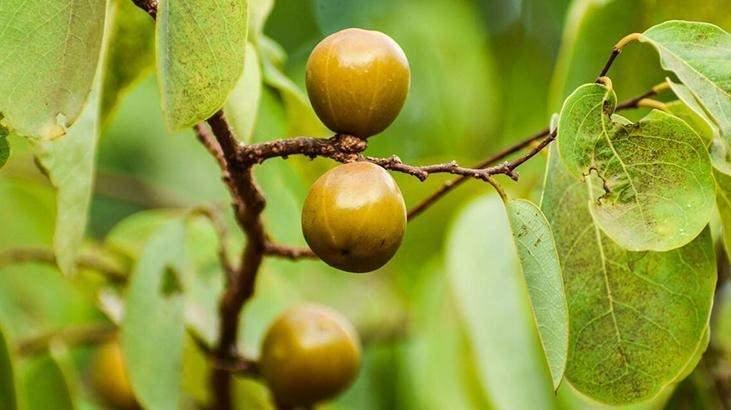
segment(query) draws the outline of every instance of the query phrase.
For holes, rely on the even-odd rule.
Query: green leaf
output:
[[[75,410],[74,400],[70,386],[66,377],[58,362],[50,355],[45,355],[40,357],[31,359],[31,361],[25,365],[22,372],[23,388],[23,408],[26,410],[46,410],[50,409],[59,410]]]
[[[1,327],[0,329],[0,399],[0,410],[17,410],[17,405],[14,370],[13,369],[13,362],[8,341]]]
[[[135,268],[127,294],[125,315],[122,324],[122,346],[125,360],[128,365],[130,380],[134,391],[145,408],[177,410],[180,406],[180,389],[182,382],[182,361],[184,338],[184,311],[183,298],[180,292],[165,293],[165,278],[166,272],[178,273],[183,271],[185,231],[183,221],[175,220],[164,225],[151,236]]]
[[[229,94],[236,84],[243,70],[247,37],[247,0],[191,0],[187,1],[161,0],[158,7],[156,30],[157,67],[162,97],[163,112],[169,128],[174,131],[186,128],[208,118],[223,106]]]
[[[514,241],[505,239],[513,237],[505,207],[498,197],[492,196],[473,201],[456,219],[449,235],[447,254],[448,275],[459,311],[475,356],[476,365],[483,388],[497,409],[529,409],[540,403],[551,409],[553,401],[553,386],[531,312],[529,297],[520,269],[520,261]]]
[[[552,377],[554,390],[558,388],[565,370],[569,336],[568,331],[569,323],[568,312],[558,256],[551,229],[541,210],[531,202],[524,200],[510,200],[506,206],[523,273],[527,286],[539,335]]]
[[[703,141],[684,121],[666,113],[654,110],[640,121],[634,124],[614,113],[616,97],[610,85],[587,84],[580,87],[567,98],[561,111],[558,141],[561,159],[569,171],[578,177],[596,174],[602,181],[603,190],[592,191],[590,210],[594,219],[607,235],[623,247],[636,251],[644,250],[665,251],[685,245],[698,235],[709,221],[713,210],[714,197],[710,163]]]
[[[590,214],[590,190],[600,190],[594,177],[587,182],[569,174],[553,151],[550,156],[543,197],[542,208],[552,228],[558,247],[569,309],[569,346],[566,379],[582,393],[598,401],[613,404],[635,403],[653,398],[665,387],[675,382],[694,358],[708,324],[716,279],[715,259],[709,230],[705,229],[697,238],[683,247],[667,252],[630,252],[619,246],[601,231]]]
[[[79,116],[92,86],[100,54],[105,18],[106,0],[4,0],[0,5],[0,42],[3,46],[3,54],[0,60],[0,111],[7,127],[21,135],[51,138],[63,135]]]
[[[285,105],[289,127],[288,135],[325,135],[326,131],[313,110],[305,93],[285,74],[279,66],[285,57],[278,45],[269,37],[261,36],[258,50],[261,60],[264,83],[278,91]]]
[[[262,90],[262,77],[261,68],[255,47],[251,44],[247,44],[246,49],[246,56],[243,74],[229,96],[227,101],[224,107],[224,111],[229,122],[237,137],[242,141],[246,143],[252,142],[251,140],[258,111]]]
[[[714,175],[716,183],[716,202],[720,215],[723,234],[723,240],[727,255],[731,255],[731,152],[724,140],[715,139],[711,147],[711,157],[713,161],[714,169]]]
[[[661,64],[665,69],[674,72],[683,84],[689,88],[694,95],[717,123],[723,135],[731,140],[731,80],[731,35],[713,24],[673,20],[652,27],[643,33],[640,40],[649,43],[656,48],[660,56]]]
[[[714,137],[715,130],[714,130],[713,126],[702,117],[697,114],[694,110],[681,100],[676,100],[665,104],[665,110],[669,113],[685,121],[703,140],[705,144],[709,143]]]
[[[668,103],[666,106],[669,112],[684,120],[699,133],[700,136],[707,142],[718,136],[719,131],[712,120],[708,116],[698,100],[686,86],[680,83],[676,83],[669,79],[666,80],[672,90],[686,108],[682,109],[676,108],[675,102]]]
[[[110,32],[108,57],[106,58],[103,89],[101,114],[102,122],[106,122],[112,114],[123,93],[145,75],[154,65],[154,25],[150,17],[130,0],[111,0],[109,13],[111,18],[112,24]]]
[[[99,87],[97,82],[89,101],[79,119],[69,130],[65,137],[48,141],[39,141],[36,145],[36,154],[57,192],[56,204],[57,212],[54,239],[54,250],[59,268],[64,274],[72,274],[75,270],[76,257],[84,237],[92,195],[95,170],[96,149],[99,136]]]

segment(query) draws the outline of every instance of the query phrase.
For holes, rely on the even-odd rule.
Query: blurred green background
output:
[[[369,155],[398,155],[407,163],[422,164],[453,160],[470,165],[546,126],[563,99],[577,85],[594,80],[613,45],[622,36],[668,19],[703,20],[731,29],[731,3],[725,0],[356,0],[277,0],[263,32],[280,46],[286,57],[281,68],[303,90],[304,65],[311,49],[323,37],[342,28],[355,26],[383,31],[400,43],[411,62],[413,81],[406,107],[392,127],[370,141]],[[342,311],[358,328],[366,344],[364,368],[355,386],[325,409],[457,409],[490,408],[492,404],[473,362],[480,347],[471,344],[455,312],[459,296],[452,293],[446,273],[445,254],[450,223],[471,199],[492,191],[486,183],[467,183],[409,225],[402,248],[391,263],[371,275],[351,275],[328,268],[324,263],[267,260],[259,277],[256,299],[246,307],[240,348],[255,356],[264,330],[278,313],[298,301],[318,301]],[[110,253],[124,265],[135,259],[151,225],[165,219],[169,209],[212,203],[228,211],[228,197],[216,166],[191,132],[170,135],[164,128],[154,70],[147,66],[145,73],[119,100],[104,129],[100,146],[95,196],[91,212],[87,252]],[[87,271],[68,281],[48,265],[24,264],[0,268],[0,319],[15,340],[19,341],[67,326],[107,321],[99,306],[109,307],[124,289],[108,289],[99,276]],[[51,246],[54,215],[54,191],[36,168],[22,140],[14,139],[12,161],[0,172],[0,249],[22,246]],[[333,165],[332,161],[273,160],[258,168],[256,175],[269,201],[264,218],[275,239],[288,244],[305,245],[299,226],[300,207],[311,181]],[[213,232],[201,221],[190,233],[192,258],[200,285],[191,297],[194,307],[186,314],[208,340],[215,335],[215,308],[220,285]],[[285,137],[294,132],[327,133],[314,126],[311,112],[270,79],[264,83],[254,133],[255,142]],[[634,45],[626,49],[610,73],[620,99],[636,96],[665,78],[650,47]],[[701,368],[679,387],[670,403],[672,408],[716,408],[718,398],[707,373]],[[80,392],[79,408],[103,408],[88,387],[88,361],[92,346],[65,351],[71,380]],[[510,195],[539,201],[544,159],[540,156],[522,168],[520,184],[501,178]],[[437,175],[423,184],[409,176],[395,175],[409,206],[417,203],[447,179]],[[186,349],[186,384],[191,404],[203,394],[194,350]],[[568,388],[561,388],[555,403],[536,404],[536,408],[587,408],[591,406]],[[241,381],[238,392],[246,396],[247,408],[268,408],[257,383]],[[33,383],[32,366],[40,359],[25,359],[21,373],[29,389],[43,397],[45,385]],[[143,32],[130,47],[149,54],[150,32]],[[727,336],[715,343],[720,352],[731,346]],[[242,241],[233,221],[229,220],[235,243]],[[138,19],[138,9],[123,10]],[[55,408],[51,401],[37,408]]]

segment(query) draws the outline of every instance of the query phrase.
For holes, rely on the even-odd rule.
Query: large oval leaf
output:
[[[568,344],[568,312],[558,256],[551,228],[540,209],[531,202],[524,200],[510,200],[506,206],[523,273],[527,286],[539,335],[552,377],[554,389],[558,388],[564,374]]]
[[[157,66],[162,98],[164,116],[170,129],[177,130],[189,127],[200,121],[205,120],[222,107],[243,71],[247,34],[247,0],[161,0],[158,7],[156,33]]]
[[[549,159],[542,208],[551,225],[558,248],[569,308],[570,336],[566,379],[580,391],[599,401],[614,404],[626,404],[650,399],[681,376],[688,365],[695,357],[708,323],[716,279],[716,267],[709,230],[705,229],[698,237],[684,247],[668,252],[630,252],[617,245],[598,228],[589,211],[589,189],[599,190],[596,178],[590,179],[589,184],[567,172],[553,152]]]
[[[132,386],[141,403],[147,408],[165,410],[175,410],[180,408],[180,388],[182,381],[182,359],[185,327],[183,298],[181,292],[179,275],[183,268],[185,234],[184,223],[180,220],[175,220],[164,225],[152,235],[145,247],[134,271],[128,291],[122,328],[122,346]]]
[[[640,39],[653,45],[659,53],[663,68],[674,72],[683,84],[688,87],[718,124],[722,134],[731,140],[731,35],[715,25],[705,23],[681,21],[669,21],[652,27],[643,33]]]
[[[476,365],[482,384],[496,409],[533,409],[537,403],[545,404],[545,408],[553,408],[553,386],[532,317],[528,292],[520,271],[520,261],[516,247],[512,240],[512,234],[505,207],[497,196],[482,198],[470,204],[456,220],[449,236],[447,256],[448,273],[457,305],[475,353]]]
[[[97,66],[104,28],[106,0],[3,0],[0,4],[0,43],[4,47],[0,61],[0,115],[11,130],[22,135],[49,138],[61,136],[80,114],[91,89]]]
[[[565,102],[561,112],[558,141],[561,158],[568,170],[578,177],[594,174],[601,178],[603,190],[597,190],[592,193],[591,213],[597,223],[609,237],[625,248],[636,251],[646,250],[666,251],[685,245],[698,235],[709,221],[713,210],[714,193],[710,162],[703,141],[693,129],[677,117],[655,110],[635,124],[615,114],[616,97],[611,87],[603,84],[587,84],[578,88]]]

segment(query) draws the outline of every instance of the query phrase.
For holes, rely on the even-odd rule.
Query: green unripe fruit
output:
[[[369,162],[355,162],[338,166],[321,176],[313,185],[304,203],[302,215],[302,226],[305,239],[316,255],[329,265],[345,271],[359,273],[372,271],[386,264],[395,254],[401,243],[406,225],[406,209],[401,191],[389,173],[382,168]]]
[[[337,133],[349,134],[364,138],[379,133],[389,126],[398,115],[405,101],[410,85],[410,69],[406,55],[397,43],[388,36],[380,32],[357,29],[346,29],[328,36],[314,48],[308,60],[306,74],[306,84],[309,97],[315,111],[326,126]]]
[[[260,361],[261,372],[276,401],[281,405],[292,406],[310,406],[318,402],[332,398],[347,388],[354,380],[360,367],[361,348],[357,335],[351,324],[337,312],[325,307],[309,304],[292,308],[281,315],[268,330],[263,343]]]

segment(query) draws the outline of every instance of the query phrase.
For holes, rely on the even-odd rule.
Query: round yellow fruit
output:
[[[395,120],[404,104],[410,85],[410,69],[406,55],[397,43],[390,37],[380,32],[352,28],[337,32],[327,37],[314,48],[308,60],[306,72],[306,84],[309,97],[315,111],[326,126],[337,133],[348,134],[364,138],[377,134],[385,129]]]
[[[406,226],[406,210],[402,194],[394,179],[383,168],[368,162],[355,162],[341,165],[325,173],[313,184],[304,203],[302,214],[302,228],[305,239],[316,255],[329,265],[345,271],[359,273],[372,271],[386,264],[393,256],[400,246]]]
[[[310,304],[295,307],[282,314],[270,327],[263,342],[260,360],[261,372],[277,403],[288,406],[309,406],[334,397],[347,388],[355,379],[360,367],[361,349],[357,334],[350,323],[338,313],[326,307]]]

